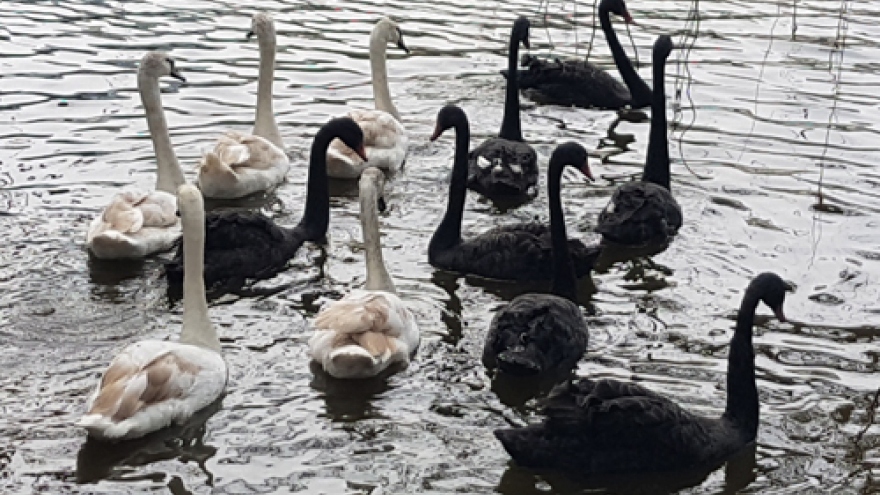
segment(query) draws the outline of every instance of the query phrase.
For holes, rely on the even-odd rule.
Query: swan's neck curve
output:
[[[521,128],[517,63],[519,46],[520,41],[513,31],[510,38],[508,56],[508,73],[503,117],[499,137],[508,140],[522,142],[523,140]]]
[[[652,90],[636,71],[621,45],[611,22],[609,8],[600,5],[599,12],[600,23],[613,57],[616,66],[625,84],[630,92],[630,102],[633,107],[639,108],[647,104],[651,99]]]
[[[755,378],[754,361],[755,357],[752,340],[752,333],[755,312],[760,300],[760,295],[756,289],[749,288],[743,298],[739,311],[734,335],[731,341],[728,362],[727,387],[727,402],[724,417],[735,423],[738,428],[752,438],[757,435],[759,416],[759,402]]]
[[[194,212],[190,211],[186,212],[188,217],[184,219],[183,230],[184,267],[183,300],[184,308],[182,333],[179,342],[198,346],[220,353],[221,347],[216,331],[209,318],[205,290],[205,285],[203,276],[204,264],[205,218],[203,206]]]
[[[364,176],[361,180],[359,193],[360,199],[360,214],[366,261],[366,290],[378,290],[396,293],[396,288],[388,272],[384,260],[381,245],[378,212],[378,205],[380,192],[375,180]]]
[[[664,79],[665,75],[665,58],[656,56],[653,62],[654,91],[652,97],[651,107],[652,111],[647,155],[642,180],[646,182],[651,182],[671,191],[670,161],[668,149],[667,128]]]
[[[447,209],[441,222],[434,234],[429,244],[429,259],[433,259],[437,252],[449,249],[461,243],[461,224],[466,196],[468,167],[468,152],[470,136],[469,125],[465,118],[455,124],[456,140],[453,170],[449,190]]]
[[[296,228],[303,235],[305,240],[316,242],[324,240],[329,226],[330,206],[326,160],[327,150],[331,141],[336,137],[336,132],[328,126],[323,126],[316,134],[311,147],[309,165],[305,210],[302,218]]]
[[[139,73],[137,81],[142,103],[144,107],[148,126],[156,158],[157,169],[156,190],[167,192],[176,195],[178,187],[185,182],[185,178],[177,158],[173,150],[160,96],[159,82],[157,78],[144,73]]]
[[[372,84],[375,108],[381,111],[387,112],[400,122],[400,116],[398,111],[392,102],[387,77],[386,59],[387,43],[384,35],[379,29],[375,29],[372,33],[370,39],[370,59]]]
[[[285,149],[274,115],[273,100],[274,69],[276,54],[276,39],[274,32],[260,36],[259,43],[260,60],[259,67],[257,102],[253,134],[265,138],[283,150]]]
[[[553,272],[552,271],[551,292],[556,295],[576,302],[577,296],[577,281],[575,277],[569,251],[564,215],[561,202],[561,178],[565,164],[558,162],[552,162],[549,167],[548,174],[548,196],[550,212],[550,222]]]

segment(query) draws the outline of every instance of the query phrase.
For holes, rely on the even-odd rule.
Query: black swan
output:
[[[363,148],[363,134],[361,129],[351,118],[343,117],[330,120],[316,134],[311,148],[307,194],[304,214],[298,225],[293,228],[280,227],[269,218],[258,212],[221,211],[208,214],[206,220],[205,258],[204,277],[207,288],[221,284],[228,290],[240,288],[247,279],[263,279],[272,277],[283,269],[305,241],[322,242],[325,238],[329,223],[329,198],[326,162],[327,147],[337,137],[367,160]],[[173,260],[164,266],[169,286],[179,286],[182,282],[183,252],[181,247]]]
[[[566,165],[573,165],[586,174],[589,170],[587,152],[580,144],[570,142],[557,147],[550,160],[548,172],[548,192],[550,207],[551,250],[553,267],[552,274],[551,294],[540,294],[530,293],[519,296],[496,314],[491,323],[483,351],[482,361],[488,369],[498,368],[509,375],[528,375],[551,374],[570,371],[585,352],[588,342],[588,330],[576,301],[576,281],[568,248],[568,243],[560,195],[562,172]]]
[[[456,105],[447,105],[439,111],[436,125],[431,141],[435,140],[447,129],[455,127],[456,136],[454,164],[446,213],[431,239],[428,249],[429,262],[435,267],[465,274],[471,274],[494,279],[521,281],[550,279],[552,271],[552,254],[550,228],[544,223],[524,223],[497,227],[464,242],[461,237],[461,224],[467,189],[468,145],[470,136],[468,119],[464,112]],[[587,246],[580,241],[570,240],[568,243],[576,276],[581,277],[589,273],[600,252],[599,246]],[[591,178],[589,170],[584,173]]]
[[[604,242],[629,247],[636,247],[655,243],[664,244],[679,231],[683,220],[681,208],[670,192],[670,163],[668,149],[664,81],[665,63],[674,46],[669,36],[663,35],[656,39],[653,49],[653,68],[655,88],[652,99],[652,113],[646,161],[641,181],[630,182],[617,188],[608,204],[599,215],[595,231],[602,235]]]
[[[498,137],[487,139],[469,154],[469,173],[467,181],[468,188],[492,200],[507,198],[530,198],[535,196],[538,177],[537,152],[528,144],[522,138],[517,77],[511,77],[507,82],[504,111],[501,129]],[[508,57],[508,63],[512,71],[516,67],[519,44],[529,47],[529,30],[530,24],[527,18],[519,17],[514,23],[511,33]]]
[[[615,79],[605,70],[585,60],[570,59],[566,60],[545,60],[526,55],[521,63],[528,68],[519,70],[519,85],[523,90],[525,96],[537,103],[587,108],[620,109],[628,107],[636,109],[647,107],[651,101],[651,89],[635,70],[620,43],[611,23],[610,14],[613,13],[624,18],[627,23],[633,22],[623,0],[603,0],[598,7],[600,22],[615,63],[623,79],[624,84]],[[508,78],[513,69],[502,73]]]
[[[788,285],[775,273],[762,273],[752,280],[743,297],[729,351],[727,383],[727,406],[719,419],[700,416],[683,409],[672,400],[633,383],[604,379],[596,381],[587,379],[571,380],[554,388],[547,399],[544,411],[547,417],[542,424],[515,429],[496,429],[495,435],[519,465],[534,468],[553,468],[590,475],[669,471],[717,465],[756,439],[759,422],[759,401],[755,379],[752,327],[757,306],[762,301],[770,307],[780,321],[784,321],[783,304]]]

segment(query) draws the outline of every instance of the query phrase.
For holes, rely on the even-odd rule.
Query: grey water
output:
[[[539,420],[539,403],[491,381],[479,360],[487,325],[496,310],[524,288],[451,276],[429,267],[426,245],[444,210],[454,140],[428,141],[438,108],[452,101],[469,112],[474,144],[499,131],[507,37],[517,14],[532,18],[532,54],[585,57],[614,69],[591,2],[337,1],[4,0],[0,12],[0,298],[0,493],[302,493],[306,494],[489,493],[876,493],[880,488],[880,426],[874,425],[880,363],[880,43],[876,26],[880,3],[865,1],[630,1],[632,47],[622,22],[614,25],[644,78],[650,82],[650,48],[657,34],[669,33],[680,47],[668,61],[667,89],[674,191],[685,213],[685,225],[668,250],[656,257],[602,267],[582,296],[592,340],[577,375],[635,380],[702,414],[718,414],[724,408],[727,349],[741,293],[754,274],[773,269],[798,288],[786,301],[787,324],[760,313],[755,340],[761,423],[756,447],[716,471],[692,476],[633,477],[605,487],[587,486],[561,475],[531,472],[512,464],[491,430]],[[139,263],[107,263],[91,260],[83,245],[88,223],[121,185],[153,185],[153,155],[136,87],[136,63],[147,49],[170,52],[189,82],[163,81],[163,98],[175,148],[190,179],[200,154],[226,129],[249,130],[253,120],[258,56],[256,43],[244,41],[256,9],[273,13],[280,41],[274,89],[276,116],[294,163],[287,182],[271,197],[250,204],[288,226],[299,220],[303,205],[308,149],[317,127],[351,107],[372,106],[367,43],[372,24],[383,14],[398,19],[411,55],[389,48],[390,89],[411,137],[407,168],[390,183],[389,209],[381,218],[386,261],[403,297],[413,305],[423,333],[423,344],[410,367],[384,380],[342,384],[311,369],[307,355],[308,321],[322,304],[364,284],[364,272],[354,188],[334,188],[328,246],[303,248],[286,272],[256,285],[267,294],[251,297],[225,295],[210,306],[231,371],[227,396],[187,425],[122,450],[90,444],[73,425],[103,368],[120,347],[143,338],[174,338],[180,329],[182,306],[166,294],[159,256]],[[615,186],[641,172],[650,120],[597,111],[535,106],[523,99],[523,131],[545,164],[554,145],[572,139],[597,152],[591,185],[569,176],[562,191],[570,235],[593,241],[592,226]],[[548,219],[543,188],[537,201],[504,214],[471,195],[464,214],[466,234],[518,220]]]

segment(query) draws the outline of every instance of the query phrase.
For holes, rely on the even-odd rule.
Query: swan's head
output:
[[[260,12],[253,15],[251,29],[246,36],[249,39],[256,36],[260,42],[271,41],[275,41],[275,30],[273,18],[267,13]]]
[[[385,175],[381,170],[375,167],[369,167],[363,171],[359,183],[359,195],[364,199],[375,201],[379,211],[384,211],[386,208],[384,197]]]
[[[392,43],[402,50],[406,53],[410,53],[404,42],[401,30],[398,24],[388,17],[383,17],[376,25],[373,30],[371,37],[378,40],[383,43]]]
[[[190,184],[183,184],[178,189],[178,212],[182,220],[184,230],[190,230],[197,225],[204,225],[204,206],[202,193],[198,188]]]
[[[658,61],[661,62],[666,60],[669,56],[674,48],[674,45],[670,36],[666,35],[659,35],[653,46],[652,54],[654,61]]]
[[[463,123],[467,125],[467,118],[463,110],[459,107],[455,105],[445,105],[438,113],[434,132],[429,140],[434,141],[440,137],[444,131]]]
[[[176,69],[174,60],[167,54],[159,52],[148,52],[142,59],[139,69],[139,73],[157,79],[164,76],[171,76],[183,82],[187,81]]]
[[[362,129],[355,121],[348,117],[341,117],[332,119],[322,127],[322,131],[329,132],[335,137],[339,138],[344,144],[357,153],[360,158],[366,162],[369,162],[364,147],[364,137]]]
[[[525,48],[530,48],[529,34],[530,26],[530,21],[525,16],[519,16],[514,22],[511,34],[511,38],[522,43]]]
[[[588,178],[592,181],[594,179],[589,166],[588,159],[588,154],[585,148],[581,145],[573,141],[558,145],[551,156],[550,163],[550,168],[572,166],[576,168]]]
[[[628,11],[627,7],[624,0],[602,0],[599,6],[600,13],[605,12],[609,12],[624,18],[625,22],[628,24],[635,24],[635,22]]]
[[[775,315],[780,321],[785,322],[786,320],[783,309],[783,305],[786,292],[793,292],[793,286],[785,281],[775,273],[769,272],[764,272],[755,277],[748,287],[747,293],[755,293],[765,304],[771,308]]]

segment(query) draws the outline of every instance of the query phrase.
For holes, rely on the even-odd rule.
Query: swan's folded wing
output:
[[[688,452],[687,445],[695,439],[706,434],[701,420],[666,397],[633,383],[613,380],[601,380],[595,381],[582,379],[575,382],[569,382],[556,387],[546,401],[544,411],[547,416],[547,427],[557,431],[570,431],[584,437],[589,437],[594,444],[616,444],[620,449],[637,447],[654,448],[661,445],[669,452],[675,451]]]
[[[314,326],[317,330],[326,330],[344,334],[353,334],[369,332],[386,334],[392,337],[397,337],[405,331],[407,323],[411,323],[412,317],[404,303],[394,294],[375,291],[356,291],[339,300],[329,304],[315,317]]]
[[[392,148],[397,146],[401,139],[405,139],[405,135],[402,127],[398,121],[390,114],[386,112],[375,110],[352,110],[348,115],[358,123],[364,134],[364,145],[368,148]]]
[[[246,247],[260,246],[275,243],[282,243],[285,239],[285,231],[278,227],[273,220],[258,212],[222,211],[220,212],[210,212],[206,217],[206,238],[205,245],[206,251]]]
[[[96,415],[108,418],[115,422],[119,422],[129,418],[149,406],[173,399],[180,399],[192,385],[200,367],[192,363],[171,351],[160,355],[145,364],[140,363],[130,355],[122,354],[113,361],[103,376],[99,391],[91,404],[87,415]]]

